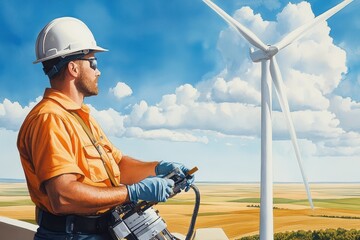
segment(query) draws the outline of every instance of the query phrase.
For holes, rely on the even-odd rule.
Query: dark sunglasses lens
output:
[[[94,70],[98,69],[97,68],[97,60],[95,59],[90,59],[90,67]]]

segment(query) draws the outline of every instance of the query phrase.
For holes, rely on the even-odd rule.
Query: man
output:
[[[150,201],[166,201],[172,191],[174,184],[172,180],[161,178],[176,168],[180,168],[185,175],[188,169],[180,164],[168,162],[143,162],[122,154],[109,140],[98,124],[90,115],[89,109],[83,102],[84,98],[90,96],[98,94],[98,79],[100,75],[97,65],[95,53],[108,51],[98,46],[91,32],[85,24],[78,19],[66,17],[53,20],[42,29],[38,36],[36,44],[36,53],[37,59],[34,63],[42,62],[45,74],[49,77],[51,88],[46,89],[42,101],[33,108],[26,118],[20,130],[17,143],[31,198],[37,209],[37,220],[39,227],[34,239],[112,239],[107,231],[109,215],[108,210],[117,205],[131,201],[136,203],[139,199]],[[192,178],[186,187],[193,182]]]

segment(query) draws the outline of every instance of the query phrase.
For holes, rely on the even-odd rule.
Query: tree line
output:
[[[295,231],[280,233],[275,233],[274,236],[274,240],[360,240],[360,230],[350,229],[352,230],[348,230],[341,228],[337,228],[339,229],[329,229],[321,230],[307,231],[303,230]],[[253,236],[244,237],[239,239],[237,240],[260,240],[259,235],[255,235]]]

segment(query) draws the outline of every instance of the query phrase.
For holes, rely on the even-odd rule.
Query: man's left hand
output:
[[[171,162],[162,161],[158,163],[158,164],[155,168],[156,175],[159,176],[163,177],[167,175],[172,172],[176,168],[180,170],[180,177],[185,178],[186,174],[188,173],[189,169],[182,164],[181,163]],[[194,181],[194,175],[190,175],[191,177],[187,179],[187,181],[186,185],[181,188],[184,189],[186,190],[184,191],[188,191],[190,187],[190,186]]]

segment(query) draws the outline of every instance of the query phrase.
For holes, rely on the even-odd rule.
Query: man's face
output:
[[[95,70],[89,66],[92,64],[88,61],[84,60],[78,60],[80,68],[80,72],[79,76],[76,80],[75,84],[78,91],[82,93],[85,97],[96,95],[97,95],[99,91],[98,88],[98,79],[100,75],[100,71],[96,68]],[[95,58],[93,54],[89,54],[84,57],[86,59],[90,59]]]

